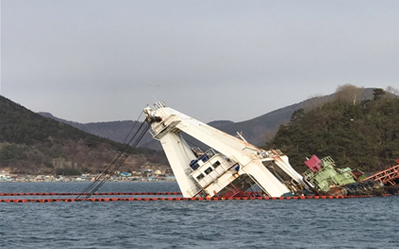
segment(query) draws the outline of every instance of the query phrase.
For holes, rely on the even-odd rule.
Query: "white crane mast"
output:
[[[239,192],[243,192],[255,184],[268,196],[277,197],[287,194],[297,194],[308,187],[301,176],[289,164],[288,157],[276,150],[268,151],[263,150],[245,141],[225,133],[195,119],[166,106],[158,101],[154,106],[145,108],[146,122],[150,123],[153,137],[160,141],[184,197],[209,196],[233,196]],[[195,152],[186,142],[182,136],[182,132],[209,146],[209,150],[203,154]]]

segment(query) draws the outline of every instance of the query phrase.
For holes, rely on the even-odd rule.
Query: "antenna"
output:
[[[154,98],[155,102],[159,102],[159,100],[153,95],[151,96]]]
[[[151,96],[155,99],[155,103],[153,105],[154,109],[158,109],[166,106],[164,102],[163,101],[159,101],[154,95]]]

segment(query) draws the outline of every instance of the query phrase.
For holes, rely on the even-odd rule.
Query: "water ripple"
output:
[[[264,201],[172,202],[168,201],[146,202],[132,202],[18,203],[0,203],[0,248],[107,248],[111,249],[124,248],[270,248],[399,248],[397,233],[399,197],[333,200],[284,200]],[[64,184],[57,183],[47,184],[8,184],[0,184],[0,192],[61,192],[79,192],[85,185],[72,183]],[[123,192],[155,192],[178,191],[175,183],[114,183],[105,185],[102,191]]]

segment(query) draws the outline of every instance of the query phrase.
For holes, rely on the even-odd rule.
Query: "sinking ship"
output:
[[[373,175],[366,178],[363,172],[347,168],[341,169],[336,166],[334,160],[330,157],[320,159],[314,155],[304,162],[309,169],[301,175],[290,165],[288,157],[278,149],[266,150],[257,147],[249,143],[238,133],[238,137],[233,136],[212,127],[200,121],[166,106],[163,102],[156,102],[153,106],[144,108],[145,120],[151,127],[150,131],[154,138],[159,140],[166,155],[180,189],[183,196],[188,198],[199,197],[234,197],[257,194],[263,196],[278,197],[314,195],[369,195],[380,196],[386,193],[395,194],[399,192],[399,165]],[[191,137],[205,145],[208,148],[204,151],[196,147],[190,147],[184,137]],[[260,191],[247,191],[256,189]]]
[[[294,170],[290,164],[287,156],[278,150],[264,150],[249,143],[241,136],[240,138],[233,136],[214,128],[202,122],[166,106],[161,102],[157,102],[151,107],[146,107],[144,111],[147,123],[151,124],[151,132],[154,138],[160,141],[175,176],[183,197],[232,197],[242,195],[250,188],[257,188],[264,196],[276,197],[294,195],[302,195],[311,191],[310,186],[299,173]],[[188,135],[209,147],[204,151],[197,148],[191,148],[183,137]]]

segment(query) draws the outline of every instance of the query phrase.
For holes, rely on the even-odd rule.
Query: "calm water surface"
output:
[[[131,248],[399,248],[399,196],[395,197],[334,200],[267,200],[245,201],[194,201],[116,202],[0,203],[0,248]],[[81,192],[87,183],[0,183],[0,192]],[[175,183],[106,183],[99,192],[169,192],[180,191]]]

